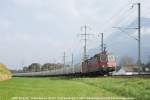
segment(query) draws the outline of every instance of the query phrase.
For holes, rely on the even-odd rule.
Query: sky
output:
[[[67,61],[71,60],[71,54],[73,53],[75,57],[83,53],[83,41],[80,40],[84,38],[78,34],[84,33],[80,30],[83,25],[90,27],[87,31],[88,33],[93,34],[89,38],[88,45],[88,49],[96,47],[100,45],[100,37],[98,37],[98,33],[104,32],[105,38],[111,35],[111,32],[115,30],[111,27],[122,25],[127,23],[126,22],[136,17],[136,7],[133,8],[133,10],[130,10],[132,3],[138,2],[142,2],[142,10],[145,17],[149,17],[150,12],[146,9],[150,8],[150,0],[0,0],[0,38],[1,36],[0,43],[0,62],[5,64],[11,69],[18,69],[22,67],[22,66],[26,66],[32,63],[39,63],[43,64],[49,62],[61,63],[62,59],[63,53],[66,52],[66,59]],[[125,21],[124,18],[128,18]]]

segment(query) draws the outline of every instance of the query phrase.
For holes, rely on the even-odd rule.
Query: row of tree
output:
[[[62,68],[65,66],[63,64],[57,63],[59,64],[50,63],[46,63],[42,65],[38,63],[33,63],[27,67],[23,67],[23,69],[18,72],[35,72],[44,71],[48,71]],[[116,70],[118,70],[123,66],[136,65],[135,61],[133,60],[134,59],[128,56],[124,56],[120,59],[119,63],[119,67],[118,65]],[[146,63],[148,64],[142,64],[142,70],[145,71],[149,70],[150,72],[150,62]],[[69,67],[69,65],[65,65],[66,66],[64,67]]]
[[[27,67],[23,67],[23,70],[21,71],[26,72],[33,72],[46,71],[52,70],[59,69],[63,67],[64,67],[64,65],[59,63],[58,64],[50,63],[46,63],[42,65],[38,63],[33,63]]]

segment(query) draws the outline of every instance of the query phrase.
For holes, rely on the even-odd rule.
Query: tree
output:
[[[36,72],[41,71],[41,65],[38,63],[31,63],[33,64],[29,65],[28,70],[31,72]]]
[[[53,69],[53,65],[50,63],[46,63],[41,67],[42,71],[46,71],[51,70]]]
[[[28,67],[23,67],[23,72],[28,72]]]

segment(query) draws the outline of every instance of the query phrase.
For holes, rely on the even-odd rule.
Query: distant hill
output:
[[[11,73],[6,67],[4,64],[0,64],[0,81],[5,80],[11,79]]]

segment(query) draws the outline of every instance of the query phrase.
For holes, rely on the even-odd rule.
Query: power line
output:
[[[74,54],[72,52],[72,59],[71,66],[73,70],[73,74],[75,72],[74,63]]]
[[[66,53],[64,51],[63,60],[63,65],[65,68],[66,58]]]
[[[72,59],[71,64],[73,67],[74,63],[74,56],[72,52]]]
[[[101,29],[104,31],[108,30],[108,27],[111,25],[108,23],[112,23],[113,20],[114,22],[115,18],[118,19],[115,17],[118,17],[120,13],[120,15],[121,15],[126,7],[126,6],[130,4],[131,3],[128,3],[126,4],[117,12],[104,23],[101,25],[106,28]],[[127,9],[126,13],[128,11]],[[106,25],[107,25],[107,26],[106,27]]]
[[[137,64],[139,68],[139,73],[140,75],[141,67],[141,3],[137,3],[133,4],[133,6],[136,5],[138,6],[138,55]]]
[[[124,30],[127,29],[139,29],[137,28],[126,28],[118,27],[114,27],[112,28],[117,28],[119,30],[123,33],[124,33],[135,40],[139,40],[137,38],[129,34]]]
[[[141,67],[141,3],[135,3],[133,4],[131,10],[134,6],[135,5],[139,6],[138,7],[138,23],[137,28],[123,28],[126,29],[137,29],[138,31],[138,38],[136,38],[128,34],[128,35],[136,40],[137,40],[138,44],[138,55],[137,64],[139,68],[139,73],[140,75]],[[124,33],[126,32],[124,31],[123,31],[121,27],[114,27],[117,28]]]
[[[101,40],[101,51],[103,52],[104,51],[104,47],[103,38],[103,33],[101,33],[101,37],[102,35]]]
[[[83,61],[87,60],[87,42],[88,38],[87,40],[88,37],[87,36],[92,34],[87,34],[87,29],[91,29],[89,26],[85,25],[83,26],[81,26],[81,31],[85,31],[84,32],[83,34],[79,34],[81,35],[85,38],[81,40],[84,40],[84,52]]]
[[[138,5],[138,59],[137,63],[139,66],[140,67],[141,65],[141,4],[140,3],[136,4]],[[139,69],[140,69],[140,68],[139,68]]]
[[[103,33],[99,33],[101,36],[101,46],[100,44],[101,48],[101,52],[105,51],[104,50],[104,38]],[[99,36],[99,35],[98,34],[98,36]]]
[[[64,52],[62,57],[63,59],[63,64],[62,73],[66,72],[65,71],[66,61],[66,52]]]
[[[138,30],[138,38],[136,38],[134,39],[138,41],[138,55],[137,64],[139,68],[139,74],[141,70],[141,4],[139,3],[134,3],[132,6],[133,9],[134,5],[137,5],[138,7],[138,28],[133,28]],[[117,28],[121,30],[121,28],[119,27]],[[126,29],[127,29],[127,28],[126,27]],[[131,28],[130,27],[130,29],[131,29]]]

